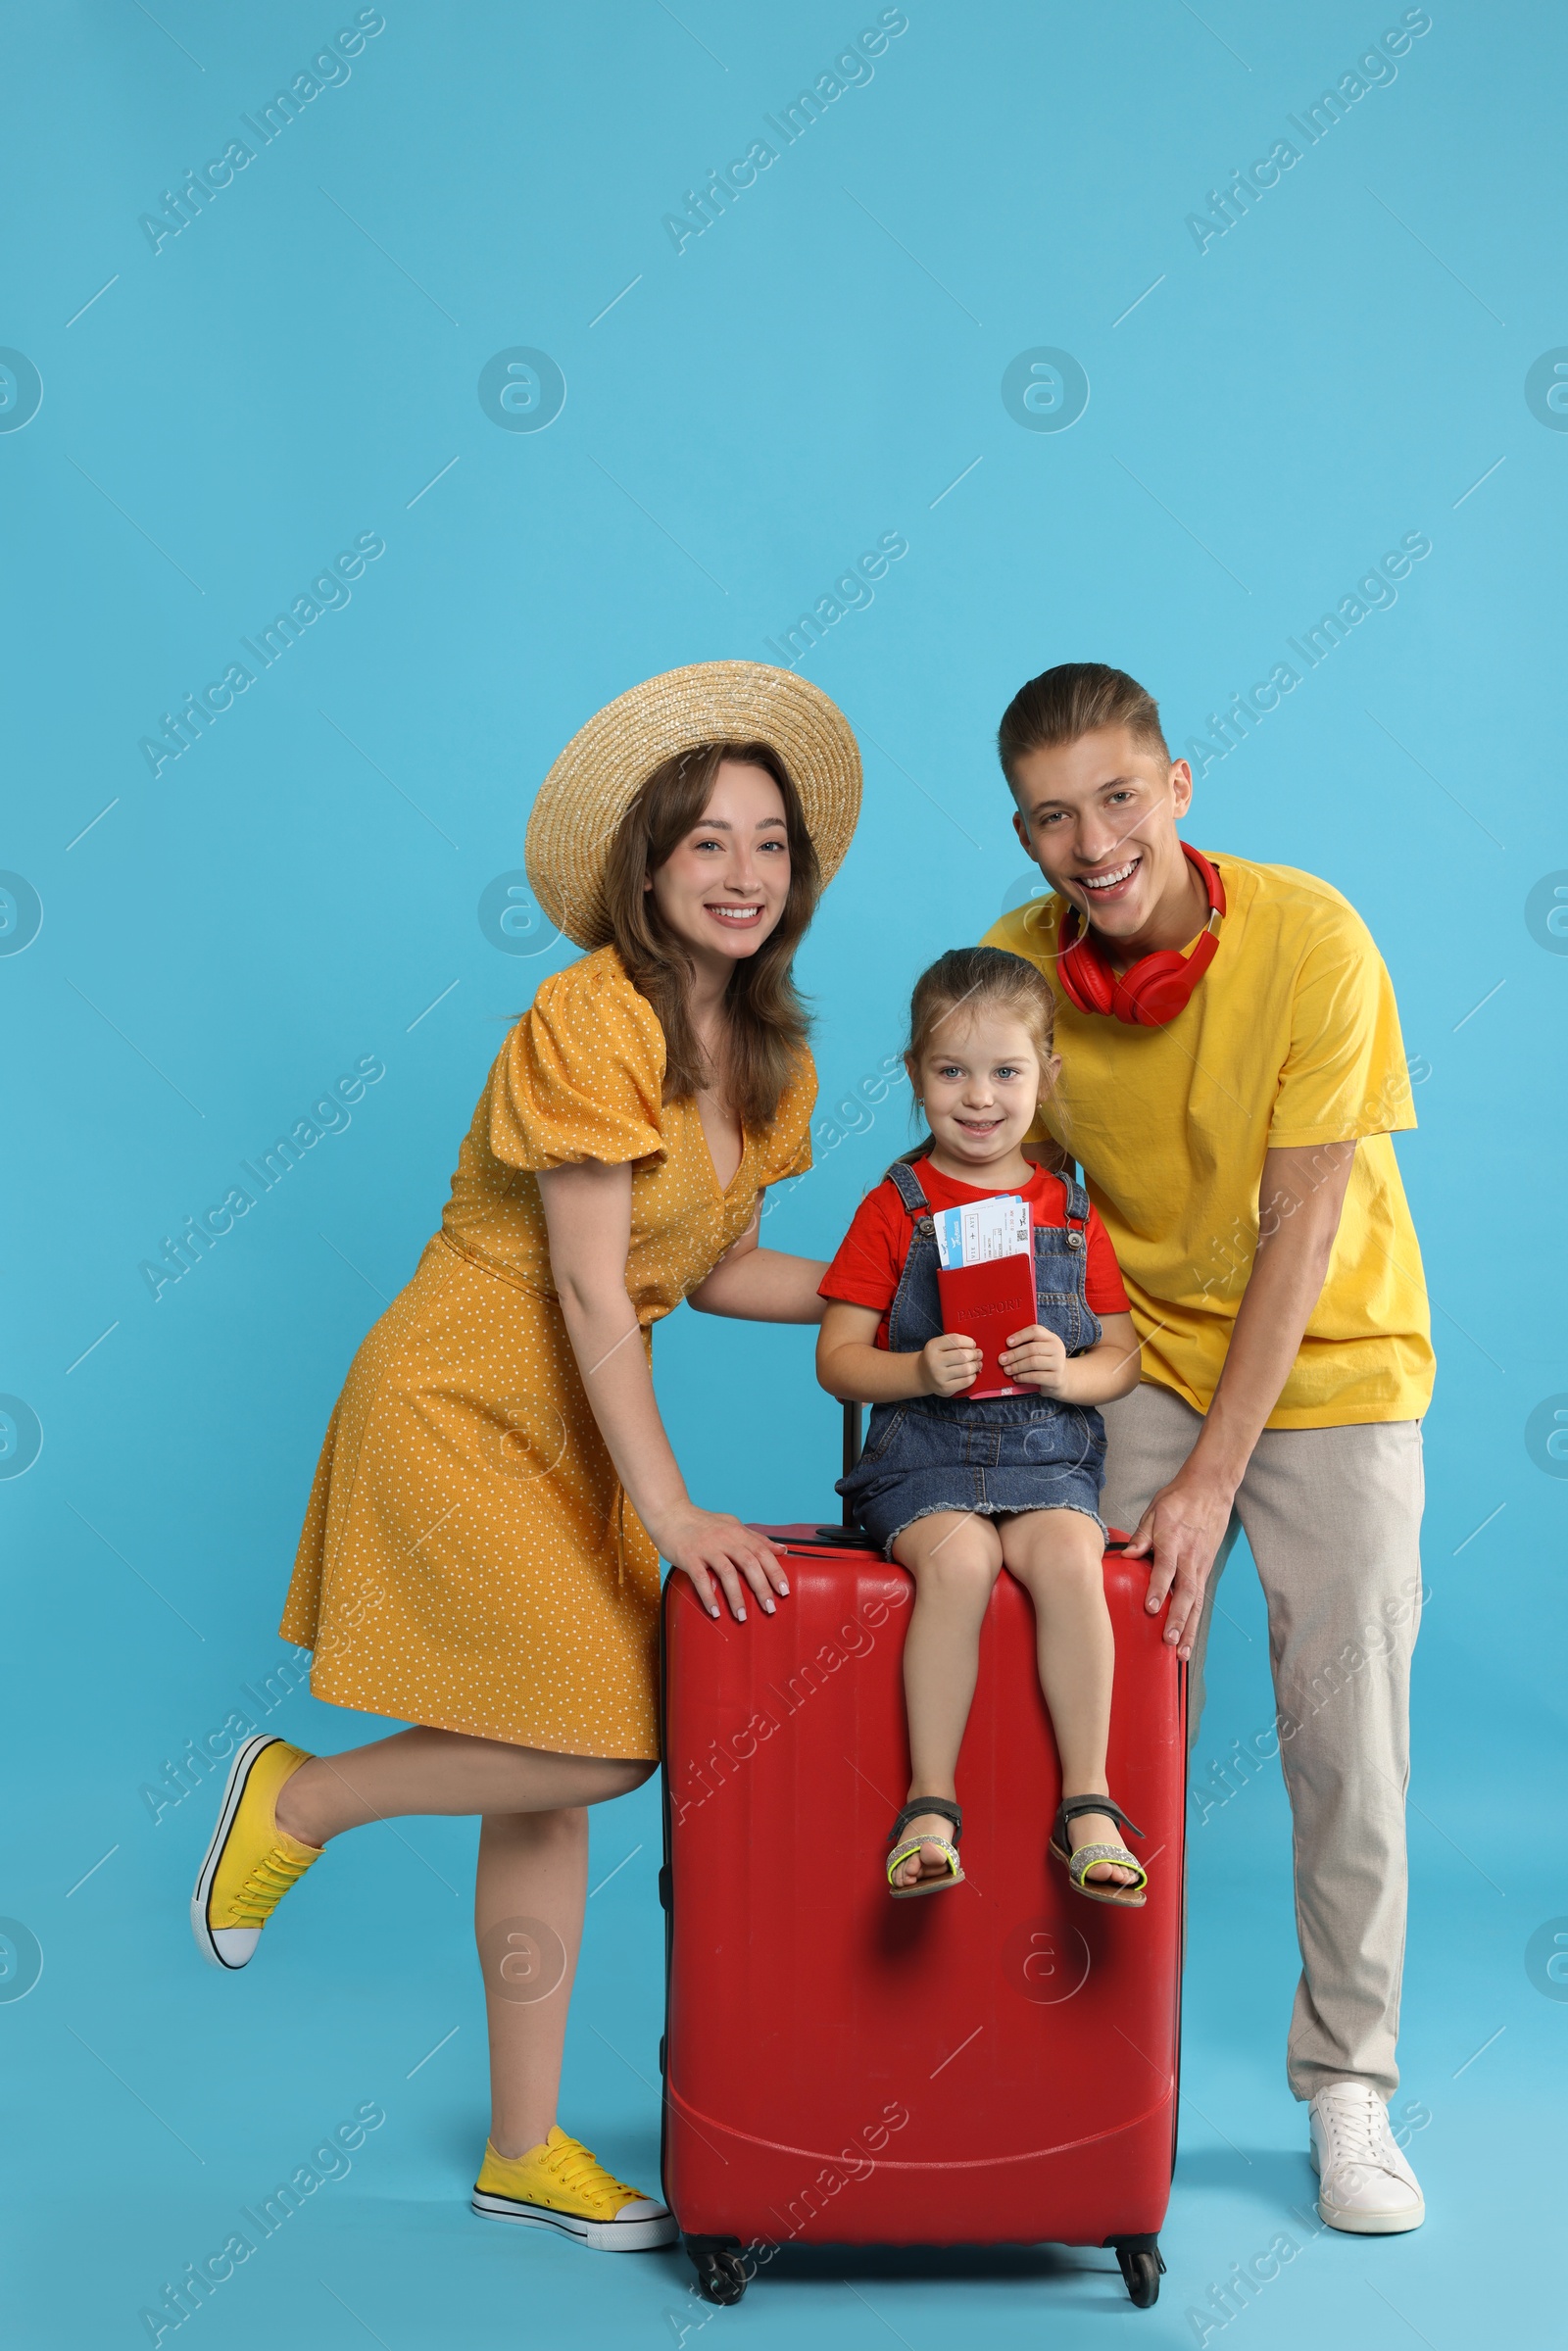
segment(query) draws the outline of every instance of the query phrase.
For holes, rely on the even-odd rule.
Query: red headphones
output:
[[[1179,845],[1204,881],[1210,910],[1205,928],[1189,954],[1167,950],[1149,954],[1118,973],[1105,958],[1076,906],[1068,907],[1055,970],[1069,1002],[1085,1013],[1110,1015],[1127,1024],[1159,1027],[1169,1024],[1184,1009],[1217,952],[1220,923],[1226,911],[1226,895],[1216,867],[1200,852],[1184,841]]]

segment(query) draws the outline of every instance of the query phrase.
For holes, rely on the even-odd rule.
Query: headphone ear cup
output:
[[[1057,972],[1063,991],[1078,1009],[1086,1013],[1105,1015],[1112,1011],[1115,993],[1115,976],[1087,936],[1079,936],[1058,955]]]
[[[1186,958],[1178,953],[1163,950],[1140,960],[1121,979],[1118,996],[1128,1008],[1119,1014],[1124,1020],[1152,1027],[1167,1025],[1186,1006],[1196,983]]]
[[[1186,1007],[1215,956],[1219,942],[1213,929],[1205,931],[1187,955],[1169,951],[1158,952],[1136,964],[1125,976],[1119,993],[1129,1006],[1128,1016],[1142,1025],[1163,1026],[1174,1020]]]

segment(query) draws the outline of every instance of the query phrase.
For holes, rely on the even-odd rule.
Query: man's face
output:
[[[1185,759],[1169,763],[1122,727],[1095,731],[1071,743],[1029,753],[1016,761],[1014,825],[1021,843],[1053,887],[1080,909],[1107,941],[1134,941],[1149,927],[1159,906],[1186,896],[1188,871],[1175,826],[1193,799],[1191,773]]]

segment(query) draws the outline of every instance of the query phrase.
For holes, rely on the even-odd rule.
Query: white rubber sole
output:
[[[1413,2204],[1382,2212],[1370,2212],[1357,2208],[1341,2208],[1327,2201],[1320,2192],[1316,2200],[1317,2213],[1325,2225],[1347,2233],[1379,2234],[1407,2232],[1423,2226],[1426,2216],[1424,2200],[1418,2195]],[[1309,2158],[1314,2172],[1321,2178],[1318,2152],[1315,2144],[1309,2144]]]
[[[191,1925],[197,1947],[208,1963],[231,1973],[247,1964],[259,1937],[258,1930],[213,1930],[208,1919],[208,1901],[222,1850],[253,1768],[262,1751],[276,1741],[275,1735],[257,1735],[236,1752],[226,1783],[214,1835],[202,1864],[191,1900]],[[233,1955],[226,1957],[218,1934],[222,1934]]]
[[[609,2252],[650,2250],[677,2243],[680,2231],[672,2215],[667,2213],[631,2222],[599,2222],[474,2189],[470,2207],[476,2215],[525,2226],[550,2229],[584,2244],[589,2249]]]

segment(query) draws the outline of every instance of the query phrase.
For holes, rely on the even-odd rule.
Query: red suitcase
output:
[[[1144,1605],[1148,1564],[1105,1556],[1117,1654],[1109,1788],[1145,1833],[1151,1890],[1143,1911],[1119,1910],[1077,1897],[1046,1850],[1060,1776],[1035,1667],[1033,1607],[1010,1577],[999,1578],[982,1638],[979,1683],[958,1766],[966,1883],[950,1893],[895,1904],[884,1886],[885,1839],[908,1781],[900,1658],[912,1581],[845,1530],[767,1528],[786,1556],[791,1592],[772,1616],[708,1618],[685,1576],[668,1577],[663,1597],[664,1902],[667,1957],[662,2166],[664,2192],[709,2300],[737,2302],[750,2278],[787,2243],[966,2245],[1050,2242],[1114,2247],[1133,2301],[1153,2304],[1175,2149],[1186,1773],[1185,1675]]]

